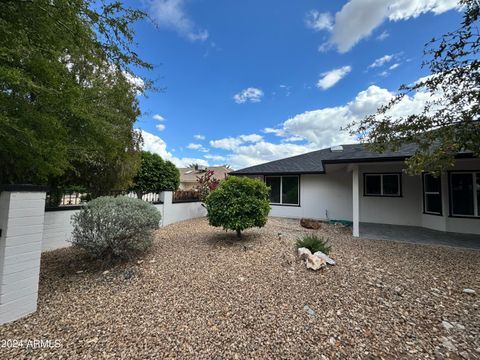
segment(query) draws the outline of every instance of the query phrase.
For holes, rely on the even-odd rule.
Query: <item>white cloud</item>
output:
[[[399,67],[401,65],[398,63],[396,63],[392,65],[389,67],[389,70],[393,70]]]
[[[149,14],[158,26],[161,28],[171,29],[175,31],[180,35],[191,41],[203,41],[207,40],[209,35],[207,30],[201,29],[198,28],[185,11],[185,0],[151,0],[149,4]]]
[[[226,157],[225,156],[217,155],[213,155],[207,154],[209,155],[204,155],[205,158],[210,160],[217,161],[225,161],[226,159]]]
[[[231,151],[226,157],[228,162],[236,169],[295,155],[340,144],[356,143],[357,139],[341,129],[353,121],[359,121],[367,115],[375,113],[378,108],[391,100],[395,94],[386,89],[373,85],[357,94],[354,99],[344,105],[335,107],[326,107],[298,114],[280,124],[278,128],[265,128],[263,132],[275,134],[281,138],[280,143],[275,144],[264,140],[251,144],[240,143],[230,149]],[[394,118],[400,117],[413,113],[420,113],[427,101],[432,100],[431,94],[419,92],[411,96],[407,96],[388,113]],[[305,140],[307,143],[297,144],[291,142]]]
[[[233,100],[238,104],[242,104],[248,102],[257,103],[255,102],[260,102],[264,94],[262,90],[257,88],[251,87],[249,87],[234,95]]]
[[[165,127],[167,127],[163,124],[158,124],[155,126],[157,130],[161,131],[165,130]]]
[[[165,141],[158,136],[150,133],[144,130],[140,129],[144,142],[143,146],[143,150],[158,154],[165,160],[168,160],[172,162],[178,167],[186,167],[192,163],[197,163],[201,165],[208,166],[208,162],[204,159],[196,158],[192,158],[188,157],[180,158],[173,156],[172,153],[167,150],[167,145]]]
[[[344,53],[348,51],[361,40],[371,35],[372,32],[386,20],[395,21],[406,20],[430,12],[436,15],[460,7],[458,0],[349,0],[335,15],[335,21],[331,29],[331,34],[328,43],[336,47],[339,52]],[[329,47],[323,44],[321,49],[325,50]],[[379,35],[382,39],[386,39],[386,35]],[[326,26],[324,29],[329,30]]]
[[[331,31],[333,28],[333,16],[329,13],[321,13],[316,10],[310,10],[307,14],[305,18],[305,23],[307,27],[316,31],[327,30]]]
[[[260,135],[256,134],[251,134],[247,135],[241,135],[237,137],[230,137],[217,140],[211,140],[210,145],[215,148],[223,149],[228,150],[232,150],[242,144],[247,143],[254,143],[259,142],[264,138]]]
[[[154,120],[160,121],[164,121],[165,119],[162,115],[158,114],[154,114],[153,117]]]
[[[194,138],[198,140],[205,140],[205,136],[200,134],[196,134],[195,136],[194,134]]]
[[[383,55],[385,56],[376,59],[373,63],[368,66],[368,68],[373,68],[380,67],[394,59],[394,55]]]
[[[325,90],[330,88],[333,86],[348,74],[351,70],[351,66],[343,66],[343,67],[335,69],[332,70],[321,74],[322,78],[318,80],[317,87],[322,89]]]
[[[382,41],[388,38],[390,35],[388,31],[384,31],[379,35],[378,35],[376,39],[379,41]]]
[[[202,152],[206,152],[210,151],[201,144],[193,143],[189,143],[191,144],[188,144],[187,148],[193,150],[197,150]]]

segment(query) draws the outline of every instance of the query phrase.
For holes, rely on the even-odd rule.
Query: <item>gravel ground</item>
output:
[[[328,225],[317,231],[302,229],[296,220],[270,219],[266,228],[247,230],[242,241],[237,241],[234,235],[209,226],[204,218],[167,226],[158,231],[153,251],[135,263],[118,265],[107,272],[98,264],[92,264],[76,249],[63,249],[43,254],[38,311],[33,315],[0,328],[0,340],[60,340],[57,348],[0,348],[0,359],[44,358],[82,359],[208,358],[222,359],[261,358],[366,358],[371,359],[480,358],[480,251],[359,239],[353,239],[345,229]],[[338,265],[319,272],[310,271],[295,257],[294,244],[296,238],[307,232],[316,232],[330,239]],[[463,288],[476,289],[477,295],[462,293]]]

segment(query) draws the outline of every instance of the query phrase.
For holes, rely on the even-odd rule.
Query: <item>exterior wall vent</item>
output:
[[[331,152],[342,152],[343,150],[343,146],[339,145],[338,146],[334,146],[330,148]]]

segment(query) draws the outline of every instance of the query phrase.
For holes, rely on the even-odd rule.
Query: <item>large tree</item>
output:
[[[430,70],[430,75],[410,85],[402,85],[397,95],[386,105],[380,108],[375,114],[368,116],[359,122],[350,125],[350,130],[375,151],[396,150],[405,144],[414,143],[418,145],[418,149],[414,156],[406,160],[409,174],[418,174],[425,170],[438,173],[447,169],[453,165],[456,154],[465,150],[473,152],[476,156],[480,156],[480,128],[479,113],[480,85],[479,58],[480,36],[478,28],[478,21],[480,10],[479,2],[474,0],[462,0],[464,14],[461,26],[456,30],[447,33],[440,38],[431,40],[425,47],[425,60],[423,65]],[[404,116],[395,116],[395,107],[408,96],[419,92],[428,93],[430,97],[422,111]]]
[[[179,171],[173,163],[167,160],[163,160],[158,154],[147,152],[142,152],[141,166],[137,174],[134,178],[134,182],[131,190],[136,192],[139,198],[141,198],[142,194],[149,193],[154,193],[168,190],[169,191],[174,191],[178,189],[180,182],[180,175]]]
[[[28,182],[58,185],[73,184],[82,185],[94,193],[100,193],[112,188],[125,188],[138,170],[140,159],[141,135],[133,129],[133,125],[140,113],[137,96],[151,86],[151,82],[134,75],[141,68],[148,69],[152,66],[141,60],[134,50],[132,23],[145,17],[144,12],[124,7],[120,1],[66,0],[4,0],[0,6],[0,129],[0,183]]]

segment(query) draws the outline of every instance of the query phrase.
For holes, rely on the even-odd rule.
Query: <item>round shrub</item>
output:
[[[266,224],[269,211],[270,211],[269,196],[269,189],[263,181],[246,177],[231,176],[221,182],[217,189],[210,193],[205,202],[208,213],[208,217],[210,225],[224,228],[226,230],[233,230],[237,232],[237,236],[241,238],[241,231],[253,227],[262,227]]]
[[[73,245],[87,251],[92,257],[104,260],[108,262],[117,259],[129,259],[147,250],[152,244],[152,231],[158,228],[161,218],[161,214],[153,205],[138,199],[121,196],[122,197],[99,197],[89,202],[76,214],[72,216],[73,231],[72,240]]]

